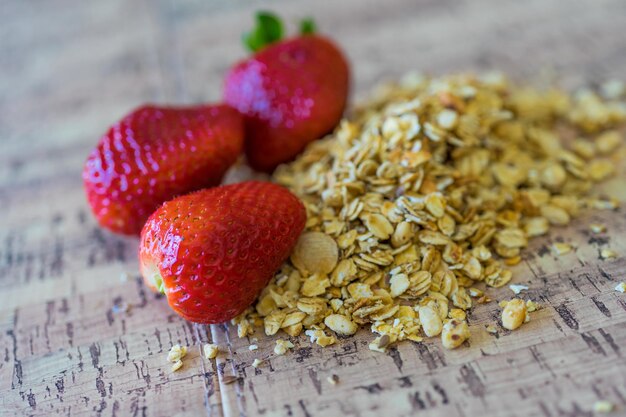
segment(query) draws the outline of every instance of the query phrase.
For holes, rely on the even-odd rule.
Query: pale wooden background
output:
[[[174,316],[163,301],[146,291],[137,275],[136,239],[115,236],[99,229],[87,209],[79,175],[84,157],[107,125],[135,106],[145,101],[185,103],[219,99],[222,75],[231,62],[245,55],[239,44],[240,33],[249,27],[252,12],[260,7],[275,9],[293,19],[314,15],[321,29],[339,40],[352,60],[357,97],[378,81],[415,69],[438,73],[469,69],[502,69],[518,77],[537,79],[556,74],[569,86],[626,76],[626,2],[622,0],[455,1],[451,0],[333,1],[239,1],[58,0],[54,1],[4,0],[0,1],[0,415],[210,416],[376,416],[407,415],[590,416],[593,402],[603,398],[618,405],[617,415],[626,413],[626,297],[612,290],[625,277],[626,260],[599,261],[598,248],[609,247],[626,254],[626,210],[585,215],[570,228],[533,243],[517,273],[517,280],[532,287],[527,295],[547,306],[519,331],[491,336],[481,329],[498,318],[499,309],[494,303],[476,308],[471,315],[472,346],[445,352],[436,340],[415,344],[407,342],[385,355],[368,351],[368,331],[324,350],[298,337],[294,354],[271,359],[260,369],[251,368],[252,359],[271,353],[274,339],[259,337],[259,352],[248,352],[249,340],[238,340],[229,328],[195,326]],[[182,370],[172,375],[164,356],[173,342],[193,346]],[[556,259],[544,247],[556,238],[576,242],[577,252]],[[198,346],[212,340],[229,349],[214,362],[202,359]],[[597,239],[589,235],[586,225],[591,218],[611,225],[609,233]],[[624,173],[602,192],[626,196]],[[113,313],[112,307],[121,301],[133,306],[128,314]],[[332,373],[339,375],[340,383],[334,387],[325,380]],[[227,374],[243,377],[237,383],[223,384]],[[493,293],[500,299],[513,295],[507,288]],[[122,271],[130,274],[127,282],[119,281]]]

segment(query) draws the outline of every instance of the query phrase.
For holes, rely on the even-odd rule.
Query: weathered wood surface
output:
[[[295,339],[295,353],[270,359],[261,369],[251,367],[252,359],[271,353],[275,339],[258,335],[259,352],[248,351],[249,340],[239,340],[229,328],[196,326],[181,320],[143,287],[137,273],[137,239],[119,237],[98,229],[85,204],[79,172],[86,153],[108,124],[140,102],[193,102],[218,99],[223,71],[244,53],[239,46],[239,33],[249,26],[252,11],[264,5],[294,18],[313,14],[323,30],[338,38],[352,59],[357,96],[363,94],[377,79],[393,77],[413,69],[442,72],[470,69],[499,68],[518,76],[535,78],[546,67],[572,85],[626,75],[626,3],[622,0],[574,1],[425,1],[393,0],[386,3],[324,0],[312,2],[274,1],[144,1],[116,0],[93,2],[66,0],[47,2],[3,0],[0,6],[0,266],[0,415],[145,415],[149,416],[200,415],[358,416],[431,415],[589,416],[594,400],[605,399],[618,405],[617,415],[626,413],[626,297],[612,290],[626,276],[626,260],[599,261],[598,248],[610,247],[626,255],[626,210],[585,215],[574,224],[532,244],[516,273],[517,281],[530,285],[528,295],[546,305],[520,331],[488,335],[483,329],[498,318],[496,303],[479,306],[471,313],[472,345],[452,352],[443,350],[437,340],[401,344],[385,356],[366,349],[372,336],[366,331],[331,348],[312,347],[303,337]],[[183,369],[172,375],[164,356],[174,342],[192,346]],[[544,248],[558,238],[576,243],[576,252],[556,259]],[[228,351],[215,361],[206,361],[199,352],[201,344],[212,339]],[[591,218],[607,223],[610,231],[599,239],[589,235],[586,225]],[[624,171],[602,192],[626,198]],[[114,313],[115,304],[131,304],[130,313]],[[508,288],[492,292],[499,299],[512,296]],[[325,380],[332,372],[341,378],[335,387]],[[223,384],[226,375],[242,376],[235,384]]]

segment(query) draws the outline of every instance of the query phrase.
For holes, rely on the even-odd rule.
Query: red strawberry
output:
[[[231,319],[246,309],[255,299],[290,253],[304,227],[306,216],[303,204],[285,188],[268,182],[249,181],[200,191],[179,197],[166,203],[150,216],[142,231],[139,257],[141,272],[147,285],[165,293],[171,307],[185,319],[200,323],[219,323]]]
[[[184,193],[219,184],[224,174],[242,152],[244,131],[242,117],[233,109],[224,105],[184,107],[160,107],[148,105],[137,109],[112,126],[89,155],[83,170],[83,178],[88,201],[100,225],[113,231],[128,234],[138,234],[149,215],[162,203]]]
[[[318,35],[310,34],[311,26],[305,26],[301,36],[266,46],[253,56],[239,63],[230,70],[225,81],[224,100],[245,115],[246,137],[245,149],[249,164],[255,169],[270,172],[278,165],[289,161],[302,151],[308,143],[332,131],[340,120],[346,104],[349,84],[349,68],[345,57],[332,41]],[[259,15],[260,25],[247,39],[252,49],[258,49],[280,37],[282,31],[279,21],[272,21],[275,17],[268,15]],[[271,23],[269,35],[263,31],[268,19]]]

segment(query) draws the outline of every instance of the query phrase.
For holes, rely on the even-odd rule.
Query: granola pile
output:
[[[392,342],[440,336],[444,347],[456,348],[470,336],[464,313],[474,304],[492,301],[484,292],[486,287],[500,287],[512,281],[510,266],[518,264],[529,238],[546,234],[551,226],[566,226],[582,207],[613,209],[618,202],[586,197],[592,186],[615,172],[614,155],[623,142],[619,125],[626,120],[623,85],[610,85],[604,95],[587,90],[572,94],[556,89],[542,90],[512,84],[501,76],[491,74],[486,76],[460,75],[438,78],[412,76],[381,91],[369,104],[356,110],[353,119],[343,121],[333,134],[310,145],[298,159],[277,169],[273,179],[293,191],[305,204],[308,217],[306,228],[292,255],[258,299],[255,306],[233,320],[241,337],[252,334],[254,326],[262,326],[268,336],[282,330],[293,337],[303,332],[322,347],[335,343],[337,335],[348,336],[366,324],[378,335],[369,348],[383,352]],[[520,300],[508,306],[504,326],[515,329],[526,319],[526,308]]]

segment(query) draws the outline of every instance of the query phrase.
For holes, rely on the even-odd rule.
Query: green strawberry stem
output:
[[[258,11],[255,16],[255,25],[252,31],[248,32],[243,35],[243,42],[247,49],[253,52],[256,52],[268,45],[282,39],[284,34],[284,28],[282,20],[276,15],[270,12],[264,11]],[[301,35],[311,34],[316,31],[316,26],[312,18],[305,18],[300,23],[299,31]]]
[[[256,24],[252,31],[245,33],[243,37],[243,41],[245,45],[250,51],[255,52],[261,49],[265,46],[281,39],[283,35],[283,24],[279,17],[270,12],[260,11],[255,14]]]
[[[306,18],[300,21],[300,34],[302,35],[311,34],[315,33],[317,29],[314,20],[311,18]]]

